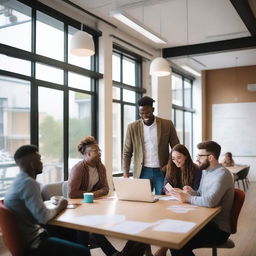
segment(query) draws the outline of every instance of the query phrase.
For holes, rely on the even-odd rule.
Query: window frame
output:
[[[191,76],[185,74],[176,69],[172,69],[172,76],[176,75],[180,77],[182,82],[182,105],[172,104],[172,112],[173,114],[172,118],[175,128],[177,123],[176,119],[177,111],[182,111],[182,144],[186,145],[184,144],[186,143],[185,138],[185,113],[191,113],[191,131],[190,129],[191,135],[191,148],[188,148],[189,152],[190,150],[193,157],[193,138],[194,134],[193,123],[194,119],[193,116],[195,112],[195,110],[193,107],[193,82],[195,78]],[[185,107],[185,81],[189,82],[191,86],[190,95],[190,97],[191,107]]]
[[[102,33],[85,25],[83,26],[83,30],[92,35],[95,46],[95,55],[91,57],[91,70],[87,69],[68,63],[68,25],[80,30],[81,23],[37,1],[18,0],[23,4],[29,6],[31,9],[31,51],[28,51],[0,43],[0,53],[8,56],[30,61],[31,65],[31,72],[30,76],[20,74],[13,72],[2,70],[0,70],[0,75],[12,78],[17,78],[31,82],[30,83],[30,101],[30,143],[39,146],[39,134],[38,91],[39,87],[44,87],[53,89],[63,91],[63,156],[64,180],[67,180],[69,167],[68,165],[69,153],[69,91],[83,93],[91,95],[91,116],[92,120],[91,125],[91,131],[93,136],[98,137],[97,133],[98,129],[97,121],[98,121],[97,113],[98,95],[98,89],[99,79],[103,78],[102,74],[98,72],[99,68],[98,45],[98,38]],[[37,54],[36,53],[36,32],[37,10],[62,22],[63,22],[64,46],[64,60],[61,61]],[[45,64],[63,70],[63,84],[58,84],[37,79],[36,78],[36,63]],[[69,71],[92,78],[91,79],[91,90],[89,91],[75,88],[68,86],[68,73]]]
[[[137,103],[138,99],[140,99],[145,92],[146,94],[146,89],[142,87],[142,57],[123,48],[119,46],[115,45],[113,45],[113,50],[112,55],[117,54],[115,55],[119,55],[120,61],[120,82],[118,81],[112,80],[112,87],[115,87],[120,89],[120,99],[113,99],[112,102],[120,104],[121,112],[120,110],[121,115],[120,119],[121,123],[121,148],[120,152],[122,157],[123,151],[124,140],[124,135],[126,131],[124,131],[124,109],[125,105],[132,106],[136,107],[136,116],[134,121],[139,118],[139,112],[137,107]],[[123,67],[122,63],[124,58],[132,59],[135,63],[135,86],[128,85],[123,82]],[[123,100],[124,96],[124,94],[123,89],[128,90],[135,92],[135,101],[134,103],[125,101]],[[112,171],[112,176],[122,176],[122,172],[117,172],[113,173]]]

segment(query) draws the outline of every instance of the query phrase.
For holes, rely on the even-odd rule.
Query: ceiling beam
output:
[[[256,48],[256,36],[252,36],[254,37],[246,37],[234,39],[206,43],[175,47],[165,48],[163,50],[163,57],[166,58],[182,56],[187,56],[210,53],[216,53],[226,51],[243,50],[252,48]]]
[[[247,0],[230,0],[230,1],[236,10],[238,14],[247,28],[249,32],[250,32],[252,36],[256,36],[256,19]]]

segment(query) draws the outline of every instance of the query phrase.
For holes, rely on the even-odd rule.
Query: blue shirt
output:
[[[45,231],[40,225],[39,223],[45,224],[46,223],[55,216],[56,216],[59,211],[58,207],[51,209],[46,208],[46,207],[41,196],[40,186],[38,182],[34,179],[30,177],[27,173],[21,171],[17,176],[5,194],[4,203],[6,207],[13,211],[17,220],[19,228],[22,234],[24,240],[27,247],[35,248],[39,245],[40,241],[40,234]]]

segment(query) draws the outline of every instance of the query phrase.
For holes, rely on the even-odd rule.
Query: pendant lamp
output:
[[[170,69],[169,64],[165,59],[161,57],[157,57],[151,62],[150,67],[150,75],[154,76],[163,77],[161,76],[166,76],[170,75]]]
[[[70,43],[70,53],[77,56],[91,56],[95,54],[95,50],[94,43],[93,39],[91,35],[81,30],[81,31],[76,32],[73,36]]]

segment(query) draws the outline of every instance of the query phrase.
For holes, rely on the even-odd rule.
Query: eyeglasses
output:
[[[100,153],[102,152],[101,149],[92,149],[87,151],[91,152],[95,152]]]
[[[208,156],[207,157],[211,155],[209,154],[199,154],[195,157],[200,158],[204,156]]]

